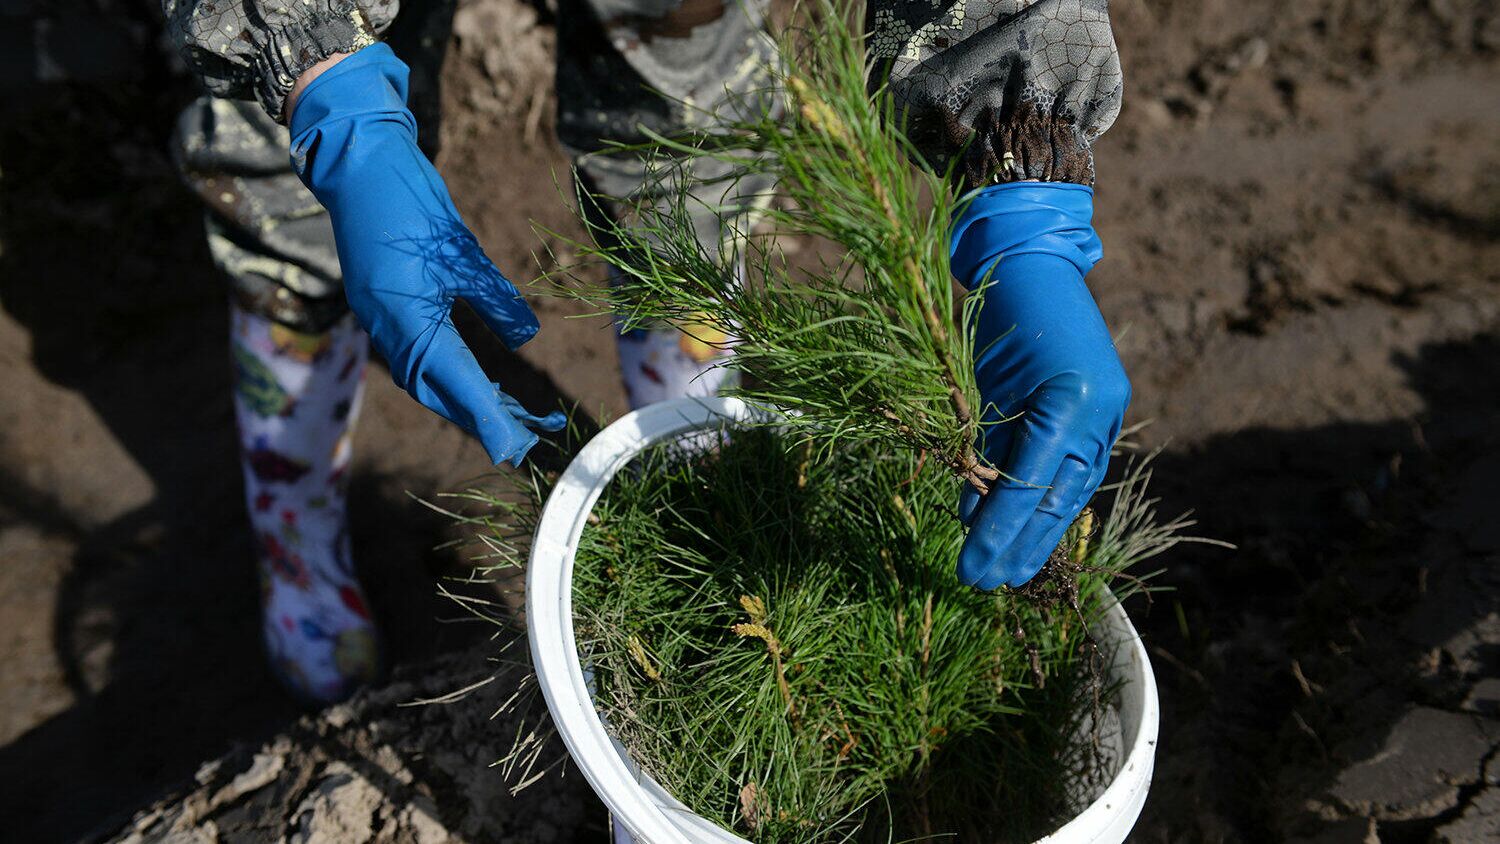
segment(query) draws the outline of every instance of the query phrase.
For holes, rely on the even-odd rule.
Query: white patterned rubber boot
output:
[[[686,397],[711,397],[733,384],[736,373],[725,365],[733,355],[734,337],[704,325],[666,326],[625,330],[617,323],[617,346],[623,384],[632,410],[665,400]],[[611,282],[617,271],[611,268]]]
[[[360,408],[369,340],[349,315],[324,334],[303,334],[233,306],[231,342],[235,373],[235,409],[241,440],[246,497],[255,540],[262,592],[264,638],[273,670],[293,693],[311,703],[324,704],[342,700],[376,676],[379,663],[374,625],[352,564],[346,510],[351,441]]]

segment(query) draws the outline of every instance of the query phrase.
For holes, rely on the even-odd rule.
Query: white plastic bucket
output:
[[[555,725],[576,765],[611,812],[616,824],[641,844],[749,844],[743,839],[696,815],[638,769],[621,746],[610,737],[594,705],[575,641],[572,602],[572,574],[578,543],[594,504],[615,474],[647,447],[693,432],[760,418],[757,412],[737,399],[714,398],[665,401],[631,413],[604,429],[583,448],[561,476],[544,506],[530,554],[526,591],[527,623],[534,668]],[[1049,844],[1123,843],[1141,812],[1150,783],[1159,721],[1157,686],[1144,646],[1123,609],[1114,603],[1106,609],[1096,632],[1105,651],[1117,653],[1109,676],[1121,686],[1116,703],[1120,732],[1119,767],[1098,796],[1067,824],[1040,840]]]

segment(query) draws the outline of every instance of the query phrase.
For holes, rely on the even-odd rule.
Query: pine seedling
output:
[[[650,145],[621,151],[657,161],[660,185],[687,185],[685,173],[696,159],[713,158],[733,165],[735,174],[722,184],[728,197],[746,176],[772,176],[781,197],[764,211],[765,229],[755,235],[741,230],[714,249],[699,242],[692,226],[695,198],[684,189],[644,190],[622,217],[586,214],[594,242],[572,244],[579,253],[615,268],[615,281],[606,291],[572,271],[553,276],[563,290],[614,312],[627,329],[668,323],[711,345],[730,335],[735,354],[727,365],[743,373],[737,393],[756,405],[795,413],[787,422],[822,449],[840,441],[870,441],[930,456],[983,492],[1000,475],[974,448],[982,414],[972,372],[974,341],[967,312],[979,306],[977,296],[959,297],[947,266],[950,218],[958,205],[945,176],[911,166],[915,151],[902,131],[884,86],[869,87],[871,70],[861,34],[829,0],[821,0],[815,28],[790,30],[781,40],[778,93],[746,97],[731,117],[710,115],[700,122],[712,127],[691,137],[656,137]],[[782,246],[789,238],[834,244],[838,256],[807,267],[790,262]]]

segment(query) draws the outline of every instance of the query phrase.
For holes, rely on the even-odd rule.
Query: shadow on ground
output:
[[[1194,449],[1162,455],[1155,485],[1166,513],[1196,506],[1201,531],[1239,544],[1238,552],[1191,550],[1173,554],[1158,584],[1172,589],[1131,608],[1153,650],[1164,703],[1159,769],[1139,840],[1287,840],[1346,831],[1357,841],[1375,827],[1382,842],[1426,841],[1450,833],[1485,788],[1484,765],[1500,742],[1493,691],[1480,684],[1499,672],[1500,532],[1494,517],[1493,476],[1500,467],[1500,398],[1485,385],[1500,383],[1500,336],[1491,332],[1467,342],[1427,345],[1417,356],[1396,361],[1427,405],[1417,419],[1292,430],[1253,429],[1210,438]]]
[[[112,825],[237,742],[255,742],[285,728],[301,714],[283,695],[265,666],[259,643],[257,591],[232,418],[226,298],[205,251],[197,205],[177,181],[165,154],[171,118],[192,93],[155,52],[143,48],[131,73],[114,83],[48,85],[0,105],[0,245],[0,307],[30,344],[25,361],[57,392],[80,396],[128,460],[94,443],[72,442],[64,425],[48,443],[21,443],[16,432],[1,433],[8,461],[0,470],[0,529],[22,525],[72,550],[55,564],[61,581],[27,620],[51,618],[53,658],[72,703],[0,749],[0,825],[14,841],[69,840]],[[434,577],[456,572],[454,554],[433,549],[446,538],[446,520],[406,496],[409,480],[356,470],[350,494],[355,553],[393,663],[421,662],[468,646],[489,634],[476,624],[449,623],[462,613],[435,592]],[[26,455],[95,461],[82,475],[88,486],[108,488],[143,473],[150,490],[120,514],[79,512],[79,496],[33,479]],[[491,342],[479,350],[482,360],[511,374],[510,390],[537,408],[567,402],[545,374]]]

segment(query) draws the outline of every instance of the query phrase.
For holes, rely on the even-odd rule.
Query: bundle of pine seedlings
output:
[[[756,842],[895,841],[956,834],[960,840],[1029,840],[1075,810],[1109,768],[1102,757],[1111,693],[1100,667],[1111,659],[1089,636],[1113,581],[1126,567],[1171,547],[1185,522],[1157,523],[1139,466],[1118,486],[1107,517],[1080,519],[1028,592],[979,593],[958,583],[953,568],[964,531],[953,510],[963,482],[985,492],[999,474],[974,448],[983,416],[972,375],[974,295],[957,291],[946,264],[949,223],[958,205],[945,176],[911,166],[913,151],[845,10],[823,3],[782,42],[777,92],[759,112],[748,100],[732,120],[704,118],[705,131],[622,152],[655,156],[669,185],[677,169],[704,155],[731,163],[740,177],[771,175],[781,192],[759,228],[709,249],[694,236],[692,204],[708,192],[647,193],[623,219],[591,214],[594,240],[573,247],[615,268],[616,283],[602,290],[589,272],[561,276],[558,288],[618,314],[627,328],[669,323],[709,344],[732,335],[742,398],[775,412],[775,424],[652,449],[615,478],[595,509],[575,563],[575,621],[600,712],[639,765],[694,811]],[[520,495],[472,494],[490,510],[473,519],[496,566],[520,565],[549,477],[534,471]],[[524,782],[543,745],[527,733],[504,762]],[[823,243],[813,264],[790,260],[782,245],[791,241]]]
[[[1107,708],[1113,691],[1100,670],[1114,654],[1091,640],[1083,622],[1098,610],[1107,574],[1164,548],[1176,526],[1154,526],[1138,472],[1118,488],[1110,518],[1090,536],[1081,525],[1067,542],[1081,568],[1080,613],[1047,607],[1015,594],[988,595],[959,584],[952,571],[963,530],[952,512],[954,478],[940,466],[867,443],[839,444],[814,460],[805,442],[783,428],[730,430],[709,450],[701,438],[649,450],[611,484],[582,539],[574,569],[575,623],[582,657],[593,671],[596,705],[612,731],[642,768],[693,811],[755,842],[896,841],[1032,841],[1057,827],[1096,795],[1118,761],[1118,725]]]

